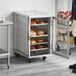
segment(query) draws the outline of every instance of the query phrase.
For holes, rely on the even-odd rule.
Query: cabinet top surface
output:
[[[2,25],[7,26],[8,25],[12,25],[14,23],[11,21],[5,20],[5,22],[1,23],[0,22],[0,27]]]
[[[51,17],[49,14],[37,11],[36,11],[28,10],[30,11],[26,11],[16,12],[16,13],[28,16],[31,18],[34,18],[37,17],[35,18],[40,17]]]

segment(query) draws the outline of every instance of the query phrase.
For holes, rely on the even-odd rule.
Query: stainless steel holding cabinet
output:
[[[49,37],[52,35],[52,31],[50,29],[52,24],[51,23],[51,18],[49,14],[48,16],[48,14],[36,11],[25,11],[23,12],[15,12],[14,15],[15,31],[16,37],[15,36],[16,40],[16,44],[15,51],[14,51],[16,56],[22,55],[28,58],[30,62],[31,60],[31,58],[42,57],[44,61],[45,60],[47,55],[48,57],[52,52],[52,37]]]

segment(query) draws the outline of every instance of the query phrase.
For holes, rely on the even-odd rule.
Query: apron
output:
[[[70,31],[72,31],[73,36],[76,37],[76,20],[73,20],[72,26],[70,27]]]
[[[76,37],[76,0],[73,0],[72,5],[72,17],[73,21],[72,25],[70,29],[70,31],[72,31],[73,36]]]

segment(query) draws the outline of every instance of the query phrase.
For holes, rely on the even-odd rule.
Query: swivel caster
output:
[[[21,57],[19,56],[21,55],[15,52],[15,56],[17,57]]]
[[[56,51],[60,51],[60,46],[58,44],[56,47]]]
[[[71,55],[71,48],[69,51],[69,55]]]
[[[45,61],[47,57],[44,56],[43,59],[43,61]]]
[[[31,63],[31,59],[28,59],[28,62]]]
[[[8,70],[9,69],[9,65],[7,65]]]

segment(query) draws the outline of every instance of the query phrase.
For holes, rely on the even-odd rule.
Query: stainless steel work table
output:
[[[9,21],[4,21],[6,22],[0,23],[0,27],[6,27],[7,31],[7,39],[6,37],[7,41],[7,46],[6,44],[7,49],[5,50],[2,48],[0,48],[0,58],[8,57],[7,58],[7,66],[9,70],[10,62],[10,50],[11,46],[10,48],[11,40],[10,42],[11,36],[10,38],[11,34],[10,36],[11,32],[10,34],[11,30],[11,25],[13,25],[13,22]],[[1,36],[1,35],[0,34],[0,36]]]

